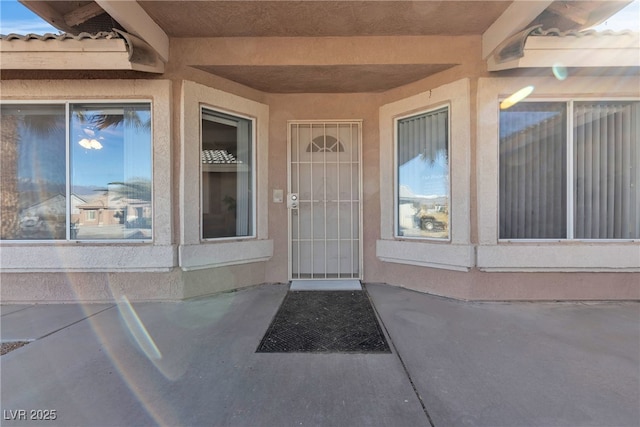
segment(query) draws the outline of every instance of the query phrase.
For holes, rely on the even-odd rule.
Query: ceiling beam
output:
[[[555,1],[551,0],[540,0],[536,1],[522,0],[515,0],[504,12],[484,33],[482,37],[482,56],[484,60],[504,41],[510,36],[524,29],[546,9],[550,5]]]
[[[136,1],[106,0],[96,0],[97,4],[130,33],[135,35],[150,45],[166,63],[169,58],[169,38],[162,28],[156,24],[153,20]]]
[[[77,26],[105,12],[97,3],[90,3],[64,15],[64,20],[67,25],[71,27]]]

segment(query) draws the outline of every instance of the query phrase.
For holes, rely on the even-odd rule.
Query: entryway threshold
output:
[[[360,281],[356,279],[345,279],[341,280],[291,280],[290,291],[361,291],[362,287]]]

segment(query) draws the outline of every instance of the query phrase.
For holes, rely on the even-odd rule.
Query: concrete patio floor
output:
[[[33,342],[0,357],[2,425],[119,426],[138,425],[235,426],[640,426],[640,304],[633,302],[603,303],[475,303],[450,300],[380,284],[367,284],[368,291],[392,346],[392,354],[280,354],[254,353],[287,291],[286,285],[265,285],[179,303],[1,306],[1,336],[3,341],[28,340]],[[47,414],[30,410],[56,410],[54,421],[30,421],[31,415]],[[11,419],[21,415],[24,409],[27,420]]]

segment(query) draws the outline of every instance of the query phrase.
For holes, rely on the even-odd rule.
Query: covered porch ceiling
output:
[[[410,83],[458,65],[463,59],[453,51],[446,55],[403,56],[386,50],[387,58],[376,58],[365,39],[370,38],[371,43],[390,37],[409,37],[415,44],[420,40],[442,43],[450,39],[452,51],[467,38],[477,36],[482,40],[482,58],[486,59],[507,37],[530,26],[541,23],[558,27],[563,31],[581,29],[601,22],[631,1],[561,1],[545,0],[523,1],[502,0],[492,1],[479,0],[467,1],[450,0],[392,1],[270,1],[266,0],[238,1],[129,1],[107,0],[85,1],[41,1],[19,0],[60,30],[73,33],[123,29],[150,44],[165,61],[175,61],[265,92],[282,93],[317,92],[379,92]],[[254,39],[243,45],[251,46],[255,39],[279,39],[280,46],[285,37],[294,41],[302,38],[347,38],[356,40],[350,54],[333,55],[331,51],[288,54],[287,49],[280,49],[277,55],[248,49],[243,55],[231,54],[221,41],[235,39],[230,43],[237,47],[242,40]],[[208,45],[217,51],[206,50]],[[359,54],[363,46],[365,54]]]

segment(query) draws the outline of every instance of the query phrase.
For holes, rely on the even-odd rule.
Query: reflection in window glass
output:
[[[82,240],[119,239],[152,239],[151,162],[151,116],[149,104],[73,104],[71,108],[70,148],[71,158],[70,170],[72,238]]]
[[[252,157],[252,121],[209,110],[202,109],[202,149],[201,153],[202,171],[202,238],[207,239],[213,238],[253,236]]]
[[[527,238],[532,239],[565,238],[567,233],[566,224],[567,207],[566,192],[566,103],[558,102],[522,102],[500,113],[500,239]]]
[[[65,110],[65,105],[2,105],[0,126],[1,132],[0,162],[1,180],[0,212],[2,216],[0,238],[8,240],[36,240],[65,239],[66,233]]]
[[[68,119],[65,105],[3,104],[1,114],[1,193],[0,202],[1,224],[0,237],[4,240],[62,240],[68,237],[74,240],[126,239],[151,239],[152,206],[151,201],[151,123],[150,104],[71,104]],[[71,162],[67,164],[67,151]]]
[[[517,239],[636,239],[640,237],[640,219],[637,189],[640,185],[640,159],[638,123],[640,119],[640,101],[576,101],[572,102],[522,102],[500,113],[500,238]],[[567,168],[567,156],[572,152],[572,168]],[[572,117],[573,126],[568,125],[567,117]],[[573,197],[568,193],[567,188],[572,188]]]
[[[441,109],[399,120],[397,129],[398,193],[397,229],[399,236],[442,239],[449,239],[449,147],[448,108]]]
[[[606,101],[574,102],[573,123],[574,187],[574,237],[580,239],[640,239],[640,195],[638,191],[640,187],[640,102]]]

